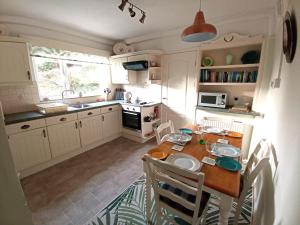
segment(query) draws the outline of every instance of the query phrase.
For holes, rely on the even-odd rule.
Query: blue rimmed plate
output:
[[[181,128],[179,129],[180,133],[185,134],[191,135],[193,132],[191,129],[185,128]]]
[[[240,149],[228,144],[215,143],[211,145],[212,149],[212,153],[214,153],[218,156],[236,157],[238,157],[242,154],[241,153]]]
[[[216,165],[220,167],[221,168],[231,171],[235,172],[241,170],[242,168],[241,164],[237,161],[232,158],[228,157],[218,157],[216,160]]]

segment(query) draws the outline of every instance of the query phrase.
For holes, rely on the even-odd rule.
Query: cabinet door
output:
[[[119,111],[115,111],[107,113],[106,113],[102,115],[103,117],[103,137],[106,138],[110,137],[110,136],[118,134],[120,131],[120,122]]]
[[[13,84],[31,84],[32,80],[30,66],[30,62],[27,43],[2,42],[0,43],[0,85]]]
[[[162,64],[163,62],[163,69],[162,98],[162,102],[164,105],[162,115],[163,120],[172,120],[176,129],[183,125],[187,123],[192,123],[195,113],[195,108],[197,100],[197,78],[196,65],[197,53],[198,52],[194,51],[187,52],[167,55],[163,57]]]
[[[100,115],[98,116],[90,117],[83,119],[82,119],[79,121],[80,125],[80,134],[81,142],[82,146],[86,146],[95,142],[102,140],[103,137],[102,132],[102,116]]]
[[[47,128],[48,130],[50,145],[53,158],[80,149],[80,142],[79,131],[78,122],[73,121],[66,123],[49,126]]]
[[[111,62],[111,75],[112,83],[115,84],[124,84],[135,83],[136,81],[136,73],[135,71],[131,71],[125,70],[123,66],[123,62],[127,62],[127,57],[123,57],[123,58],[112,59]]]
[[[49,145],[46,128],[42,128],[20,133],[9,136],[9,142],[15,164],[17,171],[20,171],[29,168],[45,161],[50,160],[51,156]]]

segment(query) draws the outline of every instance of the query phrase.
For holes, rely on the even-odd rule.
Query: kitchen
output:
[[[298,138],[293,135],[297,130],[299,106],[291,109],[290,104],[299,93],[296,85],[299,80],[296,76],[300,57],[297,51],[297,23],[300,13],[300,5],[296,0],[260,1],[242,1],[231,0],[227,3],[191,0],[184,4],[180,1],[103,1],[89,0],[86,5],[77,0],[71,4],[31,0],[28,4],[3,0],[0,4],[0,70],[1,138],[1,183],[5,184],[0,190],[0,224],[50,225],[57,224],[81,225],[121,223],[144,224],[171,223],[159,221],[172,217],[172,223],[197,223],[179,212],[178,217],[155,208],[155,203],[170,210],[168,204],[160,203],[166,191],[154,182],[161,179],[194,194],[195,187],[167,173],[156,174],[152,168],[161,167],[163,172],[169,166],[168,162],[176,164],[176,156],[186,175],[202,180],[195,196],[201,200],[185,203],[187,209],[194,209],[208,197],[200,218],[203,224],[258,224],[297,224],[297,191],[292,196],[292,190],[298,186],[296,174],[284,179],[285,173],[297,170],[297,163],[285,156],[284,151],[297,156]],[[262,168],[251,183],[241,185],[244,169],[246,174],[259,146],[263,146],[265,140],[268,146],[268,154],[256,161]],[[229,157],[231,165],[238,166],[233,171],[222,164],[222,160],[229,160],[225,156]],[[285,195],[293,209],[288,210],[280,195]],[[216,149],[233,152],[234,156],[219,153]],[[167,197],[180,201],[171,190]],[[193,169],[185,168],[191,162]],[[196,31],[200,27],[206,31]],[[12,205],[5,205],[10,200]]]

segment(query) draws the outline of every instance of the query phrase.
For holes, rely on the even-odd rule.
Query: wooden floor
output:
[[[150,149],[154,147],[156,142],[152,141],[148,143],[144,144],[137,143],[124,138],[119,138],[102,146],[87,152],[26,178],[22,180],[22,184],[29,206],[32,211],[35,225],[81,225],[98,212],[135,180],[143,175],[142,168],[142,164],[140,157]]]

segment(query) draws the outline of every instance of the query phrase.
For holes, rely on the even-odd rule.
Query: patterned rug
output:
[[[145,178],[140,178],[131,185],[121,194],[102,210],[84,225],[146,225],[146,221],[144,201],[145,191]],[[252,190],[250,190],[246,198],[243,206],[241,215],[239,219],[239,225],[247,225],[251,224],[252,208]],[[210,204],[209,206],[205,224],[208,225],[218,225],[219,208],[217,206]],[[153,225],[155,224],[156,218],[155,206],[154,200],[152,200],[151,207],[151,213],[152,211],[151,220]],[[233,224],[233,218],[234,214],[232,212],[229,222],[230,225]],[[172,219],[173,215],[166,211],[165,214]],[[163,221],[163,225],[171,224],[169,222]],[[235,209],[236,205],[234,202],[233,206]]]

